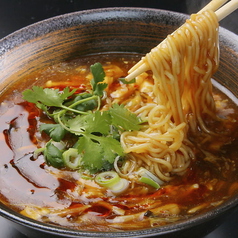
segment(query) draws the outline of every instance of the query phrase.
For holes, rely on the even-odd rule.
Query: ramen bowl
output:
[[[42,68],[64,61],[87,55],[108,52],[121,52],[138,53],[144,55],[161,42],[167,35],[171,33],[184,23],[188,16],[183,14],[161,10],[137,8],[107,8],[101,9],[84,11],[72,13],[48,19],[22,29],[0,40],[0,92],[4,93],[12,83],[17,81],[26,76],[37,71]],[[238,196],[233,196],[221,205],[199,215],[194,216],[185,220],[173,223],[164,226],[123,232],[98,232],[74,230],[64,228],[39,222],[26,217],[14,211],[2,204],[0,206],[0,215],[7,219],[13,226],[28,237],[68,237],[72,238],[81,237],[171,237],[202,237],[210,232],[223,222],[227,215],[236,210],[238,202]],[[220,53],[221,59],[219,68],[213,78],[232,93],[234,101],[238,96],[238,69],[237,65],[238,59],[238,36],[222,28],[220,30]]]

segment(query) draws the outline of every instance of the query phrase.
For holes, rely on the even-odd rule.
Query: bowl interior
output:
[[[130,8],[109,8],[105,9],[92,10],[72,13],[46,20],[22,29],[8,36],[0,41],[0,92],[2,93],[14,82],[40,69],[59,62],[75,58],[84,55],[105,52],[126,52],[146,54],[169,34],[182,25],[188,16],[178,13],[152,9]],[[20,216],[3,207],[1,211],[2,215],[18,223],[30,227],[36,227],[45,231],[55,233],[55,229],[68,237],[84,237],[84,235],[90,237],[122,237],[142,237],[151,236],[155,234],[167,234],[179,229],[183,230],[198,224],[202,224],[211,219],[219,213],[223,214],[235,206],[238,202],[238,198],[232,198],[220,207],[213,210],[209,213],[201,215],[185,222],[180,222],[173,225],[160,228],[149,229],[139,232],[135,232],[108,234],[101,235],[97,233],[86,233],[71,231],[63,231],[63,229],[46,226],[30,220],[26,219],[27,222]],[[237,65],[238,59],[238,36],[222,28],[220,30],[220,51],[221,59],[218,72],[214,75],[214,79],[232,92],[237,99],[238,95],[238,69]]]

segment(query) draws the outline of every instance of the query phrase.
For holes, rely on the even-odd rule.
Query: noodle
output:
[[[132,165],[135,170],[141,165],[153,172],[162,180],[169,181],[174,174],[180,174],[184,172],[189,165],[194,156],[191,149],[192,143],[188,145],[187,134],[189,128],[195,133],[198,129],[208,133],[212,133],[206,126],[203,117],[205,115],[215,118],[215,106],[212,94],[212,89],[211,78],[218,66],[219,57],[218,44],[218,22],[215,14],[211,10],[201,14],[195,14],[177,31],[173,35],[169,35],[165,41],[155,48],[142,59],[143,61],[153,73],[153,95],[150,95],[153,102],[145,103],[140,99],[136,93],[132,100],[121,100],[120,103],[124,103],[127,107],[148,122],[148,127],[141,131],[135,132],[124,132],[121,137],[121,142],[126,153],[130,153],[127,163],[127,169],[123,173],[129,173],[129,168],[128,163],[131,161],[139,166]],[[143,82],[143,76],[140,76],[136,79],[142,84]],[[133,102],[136,104],[138,109],[134,110]],[[131,94],[132,87],[127,90]],[[119,97],[116,102],[121,99]]]

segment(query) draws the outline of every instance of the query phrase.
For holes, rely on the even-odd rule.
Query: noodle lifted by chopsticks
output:
[[[141,60],[142,64],[146,65],[147,70],[151,70],[153,75],[151,102],[145,102],[142,100],[138,100],[139,95],[135,93],[134,100],[140,103],[140,107],[133,111],[139,116],[148,121],[148,126],[145,126],[143,130],[135,132],[127,132],[123,133],[121,139],[125,152],[130,153],[128,161],[123,169],[119,173],[126,175],[142,166],[146,168],[164,181],[169,181],[174,174],[182,174],[189,165],[194,155],[192,151],[192,143],[188,141],[187,134],[189,128],[194,133],[199,130],[207,133],[211,133],[204,123],[204,115],[215,118],[215,106],[212,94],[212,87],[211,78],[218,67],[219,59],[218,36],[218,22],[217,17],[213,11],[207,11],[200,14],[194,14],[186,22],[186,23],[156,47]],[[122,102],[131,110],[131,102]],[[137,78],[137,82],[143,81],[143,74]],[[137,69],[132,67],[132,71]]]

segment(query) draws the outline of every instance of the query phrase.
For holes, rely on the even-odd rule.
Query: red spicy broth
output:
[[[224,135],[219,137],[213,136],[205,140],[202,136],[189,135],[189,139],[199,146],[195,150],[196,158],[191,164],[183,176],[175,176],[173,180],[164,184],[157,190],[145,184],[135,183],[124,193],[118,196],[108,195],[106,188],[102,188],[92,180],[83,177],[76,171],[54,168],[46,164],[43,155],[34,160],[33,153],[37,148],[45,143],[50,138],[44,133],[40,133],[38,129],[41,123],[51,122],[52,121],[33,104],[23,101],[22,93],[26,88],[30,88],[34,85],[62,89],[66,87],[82,92],[90,87],[89,67],[96,62],[102,63],[107,76],[117,79],[126,76],[128,70],[140,59],[140,55],[103,54],[86,57],[55,65],[22,79],[20,83],[11,86],[7,92],[1,96],[0,115],[0,147],[4,154],[0,160],[0,182],[1,202],[24,215],[43,222],[75,229],[97,231],[112,231],[138,229],[164,225],[173,222],[189,217],[220,205],[231,196],[237,193],[238,187],[238,154],[237,150],[238,142],[238,127],[237,122],[238,114],[237,105],[218,89],[214,87],[214,96],[220,116],[227,119],[218,122],[207,121],[208,126]],[[113,91],[117,86],[117,82],[110,87],[109,91]],[[74,138],[68,138],[68,143],[73,143]],[[204,149],[207,153],[202,153],[200,149]]]

